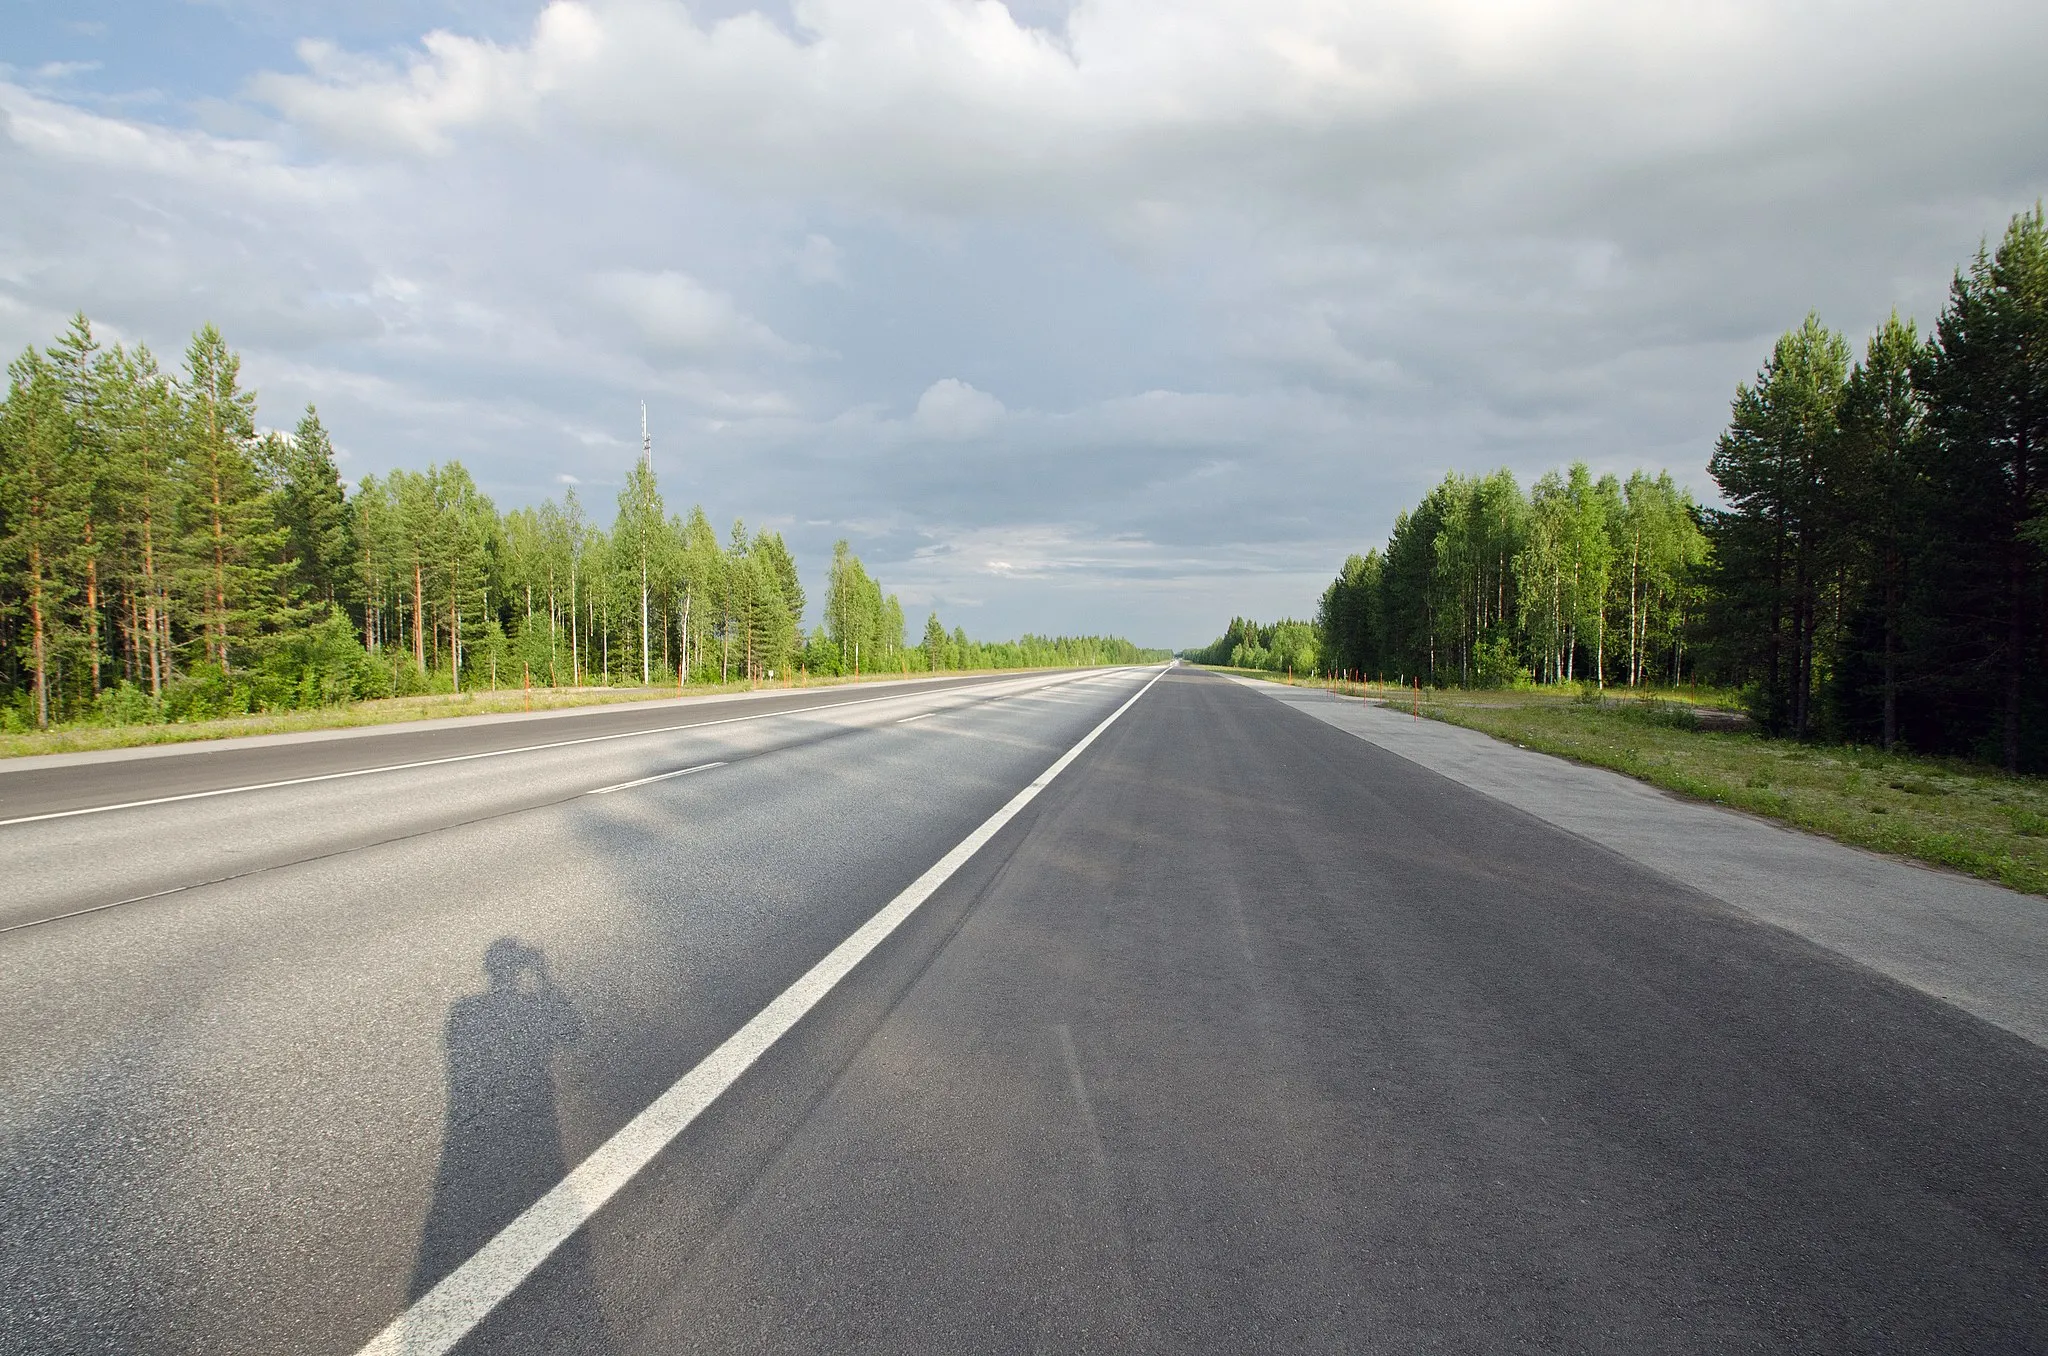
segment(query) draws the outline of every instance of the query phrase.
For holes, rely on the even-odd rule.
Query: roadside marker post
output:
[[[524,710],[531,712],[531,675],[530,662],[523,662],[524,680]]]
[[[1420,709],[1420,688],[1419,675],[1414,680],[1414,704],[1413,715],[1415,720],[1419,721]]]

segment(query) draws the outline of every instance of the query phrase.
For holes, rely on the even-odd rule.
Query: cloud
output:
[[[75,308],[170,355],[208,318],[242,348],[267,412],[314,400],[370,471],[461,456],[503,503],[558,493],[563,465],[596,486],[616,482],[637,453],[639,401],[651,404],[665,493],[722,515],[787,515],[806,571],[846,534],[887,582],[973,611],[977,631],[1090,627],[1201,641],[1231,612],[1307,612],[1323,577],[1447,469],[1668,466],[1696,490],[1735,382],[1753,373],[1772,335],[1814,308],[1853,335],[1896,307],[1930,320],[1954,265],[2048,187],[2048,88],[2037,78],[2048,10],[2019,0],[1649,6],[1613,0],[1011,0],[561,1],[526,22],[461,6],[433,10],[465,31],[375,30],[293,5],[265,22],[356,37],[300,42],[289,68],[221,22],[217,87],[192,91],[168,53],[136,78],[177,93],[146,107],[104,70],[26,75],[72,48],[15,52],[0,104],[0,341],[45,343]]]
[[[41,64],[32,73],[34,78],[41,81],[56,82],[78,75],[87,74],[101,69],[102,63],[98,61],[54,61]]]
[[[955,378],[945,378],[932,384],[920,396],[911,422],[917,431],[929,437],[952,440],[963,440],[985,435],[1001,422],[1006,412],[1000,400]]]
[[[808,235],[794,257],[798,276],[808,283],[843,283],[842,263],[844,252],[827,236],[815,232]]]
[[[262,140],[224,138],[95,114],[13,84],[0,82],[0,112],[7,140],[22,151],[53,161],[202,187],[242,200],[262,200],[282,204],[335,204],[360,192],[360,177],[340,167],[310,168],[291,164],[278,145]]]
[[[1311,0],[1099,1],[1068,12],[1058,37],[999,4],[949,0],[805,0],[789,30],[752,11],[703,25],[684,6],[647,0],[557,0],[542,11],[522,44],[432,33],[399,66],[304,44],[304,72],[261,76],[252,90],[296,123],[342,144],[450,155],[464,136],[532,135],[544,128],[637,147],[682,171],[750,187],[843,192],[867,201],[940,211],[1057,205],[1098,214],[1152,203],[1303,199],[1346,213],[1361,202],[1455,213],[1488,184],[1530,191],[1670,155],[1695,155],[1858,111],[1891,109],[1901,81],[1966,88],[2023,69],[2048,25],[2030,5],[1984,0],[1969,19],[1906,3],[1877,7],[1840,31],[1824,9],[1750,3],[1647,9],[1618,0],[1474,0],[1334,6]],[[1985,53],[1975,34],[2001,31],[2001,53]]]
[[[650,273],[619,269],[594,276],[591,289],[598,300],[635,324],[644,340],[660,348],[686,354],[705,355],[738,350],[784,358],[802,357],[805,350],[780,338],[766,326],[741,312],[729,297],[707,288],[689,275],[671,269]]]

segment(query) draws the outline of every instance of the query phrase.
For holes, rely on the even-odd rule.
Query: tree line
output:
[[[186,719],[477,687],[680,684],[884,672],[1141,662],[1157,656],[1116,637],[1032,637],[982,644],[930,617],[922,643],[906,646],[904,610],[842,541],[834,547],[814,630],[803,631],[809,600],[781,535],[736,523],[722,540],[701,508],[670,513],[648,457],[629,472],[609,528],[590,520],[572,488],[560,501],[500,512],[458,460],[343,485],[330,436],[310,405],[291,432],[258,429],[255,394],[242,388],[239,358],[211,325],[194,336],[178,371],[165,371],[146,347],[101,346],[82,315],[52,344],[15,359],[0,412],[0,722],[14,729],[69,721]]]
[[[1433,685],[1496,686],[1518,682],[1676,682],[1692,662],[1686,631],[1699,606],[1696,568],[1706,552],[1696,504],[1666,473],[1595,477],[1581,464],[1540,478],[1526,493],[1508,470],[1477,477],[1449,474],[1415,507],[1399,514],[1386,547],[1351,556],[1322,595],[1314,624],[1288,621],[1265,625],[1235,618],[1219,641],[1188,656],[1201,661],[1292,672],[1414,678]]]
[[[1242,617],[1234,617],[1222,636],[1210,646],[1182,652],[1182,656],[1195,662],[1282,673],[1315,674],[1318,670],[1319,657],[1323,652],[1322,638],[1316,623],[1287,619],[1264,624]]]
[[[1727,505],[1705,517],[1712,548],[1706,632],[1722,672],[1751,686],[1757,715],[1770,729],[1801,737],[1842,738],[1972,756],[2016,770],[2048,765],[2048,419],[2048,231],[2039,205],[2013,218],[1995,249],[1985,248],[1953,276],[1945,307],[1928,335],[1893,314],[1855,358],[1846,339],[1813,317],[1780,339],[1754,381],[1741,387],[1709,465]]]
[[[2039,204],[1954,274],[1943,311],[1929,334],[1894,314],[1856,352],[1815,316],[1780,338],[1754,380],[1740,384],[1707,467],[1723,502],[1702,507],[1664,472],[1595,477],[1583,464],[1543,476],[1525,493],[1508,472],[1447,478],[1397,520],[1386,546],[1350,557],[1320,599],[1309,663],[1295,622],[1263,627],[1240,619],[1193,659],[1279,669],[1277,636],[1292,626],[1287,662],[1296,672],[1390,677],[1439,685],[1713,683],[1741,689],[1765,730],[1797,738],[1856,741],[1974,757],[2016,770],[2048,767],[2048,233]]]

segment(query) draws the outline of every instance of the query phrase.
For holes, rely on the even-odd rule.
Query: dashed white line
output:
[[[927,718],[938,713],[936,712],[926,712],[899,719],[896,724],[910,723]]]
[[[654,775],[589,791],[586,795],[603,795],[688,775],[728,765],[725,761],[718,761]]]
[[[339,780],[383,773],[417,769],[548,750],[748,722],[910,698],[926,694],[897,692],[875,697],[805,706],[784,710],[601,735],[301,777],[17,817],[0,820],[0,828],[45,821]],[[974,684],[940,691],[959,691],[1018,680],[997,679],[988,684]]]
[[[1164,668],[1035,779],[710,1054],[574,1168],[569,1174],[365,1345],[358,1356],[439,1356],[453,1348],[845,977],[1164,676]]]

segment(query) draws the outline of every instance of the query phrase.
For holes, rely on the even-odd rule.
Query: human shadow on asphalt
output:
[[[422,1297],[568,1173],[561,1141],[551,1060],[583,1037],[583,1024],[568,998],[551,980],[543,953],[511,936],[491,942],[481,962],[488,987],[458,999],[450,1009],[445,1031],[448,1101],[442,1153],[410,1288],[412,1299]],[[583,1313],[554,1312],[556,1332],[577,1334],[577,1350],[608,1350],[581,1234],[563,1244],[546,1264],[558,1283],[552,1291]]]

